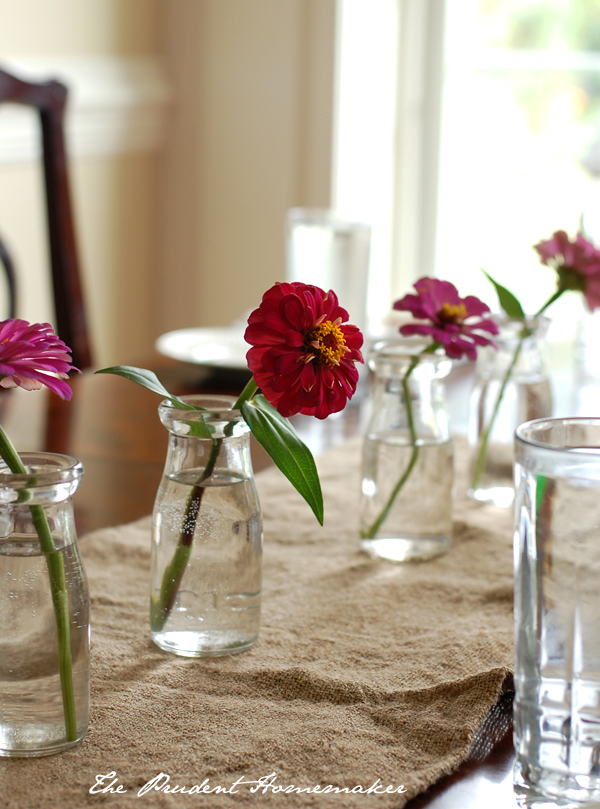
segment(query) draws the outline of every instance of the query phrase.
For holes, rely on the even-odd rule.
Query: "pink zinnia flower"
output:
[[[256,382],[269,402],[285,417],[300,413],[323,419],[331,413],[340,411],[355,392],[359,374],[354,363],[363,361],[360,349],[364,340],[358,327],[346,323],[349,314],[338,304],[337,295],[332,290],[326,293],[316,286],[294,282],[276,284],[265,293],[261,304],[249,317],[244,339],[253,346],[247,353],[247,362]]]
[[[64,399],[70,399],[73,391],[64,380],[68,378],[68,372],[76,369],[71,365],[70,349],[58,338],[50,324],[32,324],[20,319],[0,320],[0,386],[6,388],[21,387],[27,390],[38,390],[44,385]]]
[[[543,264],[553,267],[558,274],[558,284],[559,290],[576,290],[582,292],[591,311],[600,307],[600,251],[579,233],[572,242],[566,232],[558,230],[554,233],[551,239],[535,244],[534,248],[538,253]]]
[[[418,295],[409,294],[394,303],[394,309],[411,312],[416,319],[431,321],[428,323],[411,323],[400,327],[400,333],[405,336],[417,334],[431,335],[434,341],[441,344],[449,358],[459,359],[465,354],[472,360],[476,359],[478,346],[494,345],[490,339],[479,332],[483,331],[493,335],[498,333],[498,326],[491,319],[480,319],[467,323],[471,318],[478,317],[489,311],[489,307],[475,296],[459,297],[457,289],[449,282],[431,278],[421,278],[414,285]]]

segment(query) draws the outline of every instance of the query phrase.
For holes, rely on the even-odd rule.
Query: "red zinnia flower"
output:
[[[578,233],[574,241],[570,240],[566,232],[557,230],[549,240],[540,242],[534,246],[540,257],[542,263],[555,269],[558,274],[558,284],[559,290],[575,290],[582,291],[590,311],[600,307],[600,251],[590,242]]]
[[[331,413],[342,410],[355,391],[359,375],[354,363],[363,361],[360,349],[364,340],[358,328],[346,323],[349,314],[339,306],[336,294],[332,290],[326,293],[316,286],[294,282],[276,284],[265,293],[261,304],[249,317],[244,339],[253,346],[247,353],[247,362],[256,382],[269,402],[285,417],[300,413],[323,419]]]
[[[476,359],[477,353],[476,346],[494,345],[489,338],[478,332],[485,331],[493,335],[498,333],[498,326],[490,319],[480,319],[470,323],[465,322],[471,318],[480,316],[486,312],[490,311],[488,306],[475,296],[459,297],[457,289],[449,282],[431,278],[421,278],[414,285],[418,295],[409,294],[394,303],[394,309],[411,312],[416,319],[430,320],[430,324],[411,323],[400,327],[400,333],[406,336],[416,334],[431,335],[435,341],[443,346],[448,357],[459,359],[465,354],[471,359]]]
[[[0,320],[0,386],[5,388],[21,387],[27,390],[40,389],[43,384],[64,399],[70,399],[73,391],[64,380],[68,378],[68,372],[76,369],[71,365],[70,349],[55,334],[50,324],[32,324],[20,319]]]

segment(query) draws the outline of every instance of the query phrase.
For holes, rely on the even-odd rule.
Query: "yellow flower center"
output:
[[[349,349],[346,347],[344,335],[339,327],[340,319],[334,322],[325,321],[315,326],[306,336],[304,346],[306,351],[305,362],[309,362],[315,358],[319,364],[330,366],[339,365],[340,360]]]
[[[445,322],[457,324],[462,322],[466,316],[466,307],[462,304],[455,305],[447,303],[444,303],[439,313],[440,318]]]

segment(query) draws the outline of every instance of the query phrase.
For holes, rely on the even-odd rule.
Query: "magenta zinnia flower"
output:
[[[39,389],[44,385],[64,399],[70,399],[73,391],[64,380],[68,378],[68,372],[76,369],[71,365],[70,349],[58,338],[50,324],[31,324],[21,319],[10,319],[0,322],[0,386],[5,388],[20,387],[29,390]]]
[[[245,335],[245,340],[253,346],[247,353],[247,362],[257,384],[269,402],[285,417],[300,413],[323,419],[331,413],[340,411],[355,392],[359,374],[354,363],[363,361],[360,349],[363,342],[362,334],[356,326],[346,323],[349,314],[339,306],[336,294],[332,290],[326,293],[316,286],[294,282],[276,284],[264,294],[261,305],[251,313]]]
[[[434,341],[441,344],[449,358],[459,359],[465,354],[472,360],[476,359],[478,346],[494,345],[491,340],[479,332],[487,332],[493,335],[498,333],[498,327],[492,320],[479,318],[484,313],[490,311],[488,306],[475,296],[459,297],[457,289],[449,282],[431,278],[421,278],[414,285],[418,295],[408,294],[394,303],[394,309],[411,312],[416,319],[431,321],[428,323],[411,323],[400,327],[400,333],[405,336],[417,334],[431,335]],[[476,317],[481,319],[466,323]]]
[[[566,232],[559,230],[554,233],[551,239],[540,242],[534,246],[540,257],[542,263],[555,269],[558,274],[558,288],[563,291],[568,290],[582,291],[590,311],[600,307],[600,251],[579,233],[572,242]]]

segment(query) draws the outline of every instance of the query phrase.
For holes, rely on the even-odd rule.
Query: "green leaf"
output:
[[[483,268],[482,271],[495,288],[499,301],[501,307],[509,317],[521,320],[526,320],[526,315],[520,303],[514,294],[494,280]]]
[[[323,525],[324,513],[323,501],[319,477],[313,457],[309,449],[300,439],[289,421],[280,415],[262,395],[257,395],[249,402],[242,402],[241,412],[254,436],[267,452],[274,462],[310,506],[320,524]]]
[[[201,421],[187,422],[183,416],[182,421],[190,427],[189,435],[195,437],[208,438],[212,438],[216,430],[214,426]]]
[[[164,387],[153,372],[143,369],[127,366],[113,366],[99,370],[94,373],[101,374],[105,373],[117,375],[130,380],[170,400],[174,406],[180,409],[197,410],[203,410],[205,409],[186,403],[176,396],[170,394]]]

